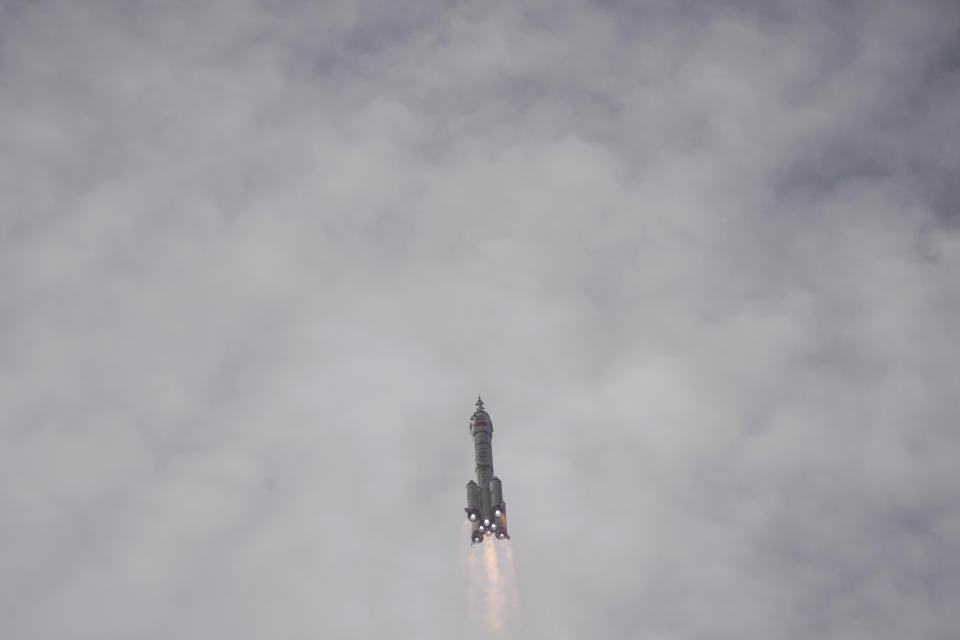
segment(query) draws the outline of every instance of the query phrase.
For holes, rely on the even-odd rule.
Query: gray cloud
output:
[[[959,12],[953,3],[618,3],[393,3],[219,2],[146,4],[4,2],[0,16],[0,306],[0,635],[6,638],[445,637],[461,626],[465,594],[459,573],[461,493],[472,469],[465,417],[481,391],[497,425],[496,458],[509,503],[527,634],[552,638],[949,638],[956,632],[960,573],[956,409],[960,254],[957,221]]]

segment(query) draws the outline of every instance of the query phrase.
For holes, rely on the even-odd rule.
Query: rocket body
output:
[[[493,426],[490,416],[484,409],[482,400],[478,398],[477,409],[472,416],[469,425],[469,430],[474,442],[475,478],[466,484],[467,504],[465,510],[468,519],[474,524],[471,534],[471,543],[481,543],[487,535],[503,539],[509,539],[506,523],[506,508],[503,500],[502,483],[494,474],[493,466],[492,443]]]

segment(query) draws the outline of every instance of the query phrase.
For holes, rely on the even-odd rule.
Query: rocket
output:
[[[471,544],[484,542],[484,536],[494,536],[500,539],[509,539],[506,520],[506,509],[500,479],[493,475],[492,440],[493,427],[490,415],[485,411],[482,399],[478,397],[476,409],[469,422],[469,430],[474,442],[475,466],[476,480],[469,481],[466,485],[466,509],[467,518],[473,525],[471,536]]]

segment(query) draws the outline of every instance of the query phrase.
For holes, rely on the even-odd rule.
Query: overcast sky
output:
[[[0,634],[5,640],[447,638],[466,622],[462,573],[464,484],[474,473],[467,421],[480,392],[495,422],[494,459],[508,501],[522,608],[529,637],[544,639],[947,639],[960,628],[960,7],[955,1],[780,2],[667,0],[595,2],[187,1],[155,3],[0,0]]]

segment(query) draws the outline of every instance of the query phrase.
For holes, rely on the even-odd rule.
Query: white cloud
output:
[[[121,3],[7,3],[0,30],[0,433],[0,635],[11,638],[290,637],[439,637],[462,621],[456,576],[462,487],[471,473],[466,421],[475,393],[482,392],[497,426],[496,459],[508,502],[528,629],[542,637],[948,637],[958,622],[950,606],[958,594],[954,456],[958,239],[956,225],[957,12],[949,3],[818,5],[817,11],[746,3],[564,3],[558,6],[308,3],[290,1],[132,7]]]

